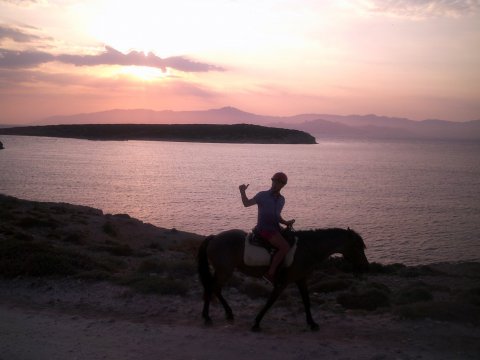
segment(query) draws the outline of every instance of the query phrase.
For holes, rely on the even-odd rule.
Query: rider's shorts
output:
[[[269,240],[274,236],[279,233],[277,230],[260,230],[259,232],[260,236],[268,240]]]

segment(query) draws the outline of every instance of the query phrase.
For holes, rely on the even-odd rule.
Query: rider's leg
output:
[[[278,267],[282,262],[290,249],[290,247],[288,243],[281,234],[278,232],[271,236],[268,240],[277,250],[274,255],[269,269],[266,275],[272,280],[274,276]]]

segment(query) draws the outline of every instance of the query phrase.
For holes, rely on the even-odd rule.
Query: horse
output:
[[[322,229],[295,231],[294,235],[297,240],[297,249],[292,264],[288,267],[279,268],[270,294],[266,303],[256,317],[252,330],[260,331],[260,323],[266,313],[275,302],[289,283],[296,283],[304,305],[307,323],[311,330],[318,330],[319,326],[312,318],[310,307],[310,300],[307,285],[307,279],[318,264],[333,254],[342,254],[345,260],[353,266],[353,270],[357,272],[364,272],[368,270],[369,263],[364,252],[366,246],[361,236],[352,229],[330,228],[332,229]],[[232,310],[222,294],[222,288],[232,275],[235,269],[248,276],[260,278],[267,270],[268,266],[247,266],[244,261],[244,247],[247,233],[241,230],[233,229],[206,237],[200,245],[197,256],[199,277],[204,290],[204,301],[202,316],[206,325],[213,324],[209,314],[209,308],[212,297],[216,296],[223,306],[227,320],[233,321],[234,317]],[[213,275],[210,270],[211,266],[213,270]]]

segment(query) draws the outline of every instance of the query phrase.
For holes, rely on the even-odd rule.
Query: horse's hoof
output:
[[[310,324],[310,327],[311,331],[318,331],[319,329],[319,325],[315,323],[311,323],[313,324]]]
[[[213,323],[211,318],[208,318],[204,319],[204,325],[210,327],[208,326],[212,326]]]
[[[228,315],[226,316],[226,320],[231,323],[235,322],[234,321],[234,318],[233,314]]]

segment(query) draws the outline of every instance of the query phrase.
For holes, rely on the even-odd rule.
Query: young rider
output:
[[[273,257],[271,264],[267,272],[263,278],[271,283],[274,283],[275,274],[278,267],[284,259],[290,248],[288,243],[284,238],[280,232],[281,228],[280,224],[291,226],[296,220],[284,220],[281,215],[282,210],[285,204],[285,200],[284,196],[280,194],[281,189],[287,184],[288,178],[283,172],[278,172],[271,177],[272,184],[269,190],[259,192],[253,198],[249,199],[246,194],[246,190],[249,185],[241,184],[239,188],[244,207],[248,207],[257,204],[258,208],[258,217],[256,229],[262,237],[268,240],[277,250]]]

